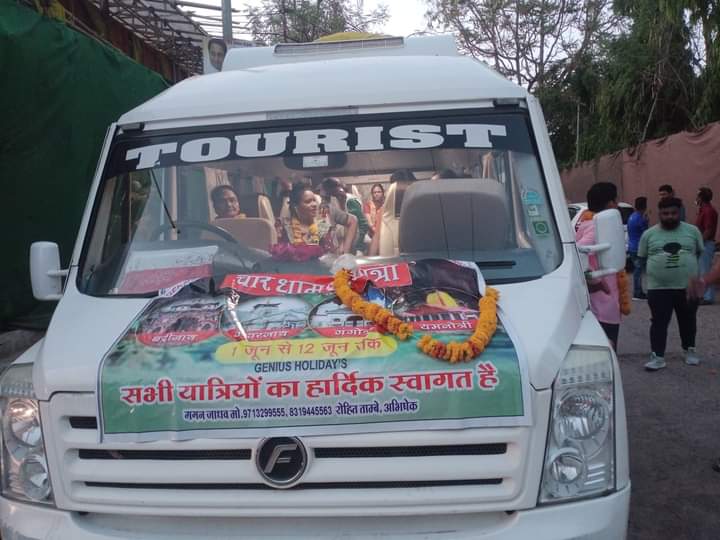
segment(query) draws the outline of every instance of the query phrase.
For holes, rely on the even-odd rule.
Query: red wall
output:
[[[677,196],[684,200],[688,221],[693,221],[696,214],[695,199],[698,187],[709,186],[714,192],[713,205],[717,208],[720,204],[720,122],[709,125],[699,132],[682,132],[668,137],[647,142],[637,147],[602,157],[594,161],[582,163],[573,168],[562,171],[561,177],[568,202],[585,202],[587,189],[596,181],[609,181],[617,184],[620,200],[632,204],[637,196],[647,196],[652,222],[657,214],[658,187],[663,184],[672,184]]]

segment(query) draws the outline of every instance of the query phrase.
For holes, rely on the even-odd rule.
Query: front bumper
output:
[[[257,518],[194,518],[81,514],[24,504],[0,498],[0,531],[3,540],[67,539],[78,540],[117,540],[130,538],[150,540],[207,539],[253,539],[312,538],[377,539],[380,535],[387,538],[447,540],[473,539],[480,536],[489,540],[502,540],[532,538],[536,540],[593,539],[625,539],[629,511],[630,485],[624,489],[606,497],[509,513],[499,512],[472,514],[370,518]]]

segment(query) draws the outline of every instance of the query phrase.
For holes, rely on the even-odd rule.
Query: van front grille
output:
[[[231,450],[179,450],[175,451],[159,450],[111,450],[89,449],[79,449],[79,458],[87,460],[94,459],[110,460],[115,459],[144,460],[173,460],[177,461],[190,460],[249,460],[251,457],[251,449]]]
[[[501,478],[490,478],[492,479],[421,481],[400,481],[336,482],[302,483],[286,489],[295,490],[342,489],[358,489],[419,488],[423,487],[497,485],[503,482]],[[188,483],[176,484],[101,482],[85,482],[85,486],[92,487],[127,489],[187,490],[276,490],[276,488],[260,483],[244,483],[240,484],[226,483]]]
[[[93,394],[55,393],[49,402],[43,402],[41,411],[56,505],[63,510],[110,514],[199,515],[249,516],[368,515],[426,515],[438,511],[469,512],[491,509],[502,511],[533,506],[537,491],[525,489],[526,460],[533,430],[525,427],[431,430],[309,436],[299,436],[308,451],[308,465],[299,483],[290,489],[275,489],[265,483],[254,457],[261,438],[205,438],[140,442],[101,442],[98,433],[97,401]],[[537,445],[542,452],[546,427],[540,425]]]
[[[481,444],[422,446],[349,447],[341,447],[329,448],[321,447],[313,449],[316,459],[396,458],[422,457],[503,455],[507,450],[507,444],[503,443]],[[252,453],[250,449],[232,450],[178,450],[174,451],[162,450],[123,450],[79,449],[79,459],[98,459],[102,460],[123,459],[148,460],[250,460]]]
[[[402,446],[380,447],[314,448],[315,458],[381,458],[457,456],[462,455],[500,455],[506,453],[507,444],[502,443],[494,444],[476,444],[429,446]]]

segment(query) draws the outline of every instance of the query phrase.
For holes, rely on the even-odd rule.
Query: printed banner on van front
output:
[[[525,369],[501,320],[488,348],[473,362],[451,364],[428,356],[416,347],[419,336],[428,333],[443,341],[462,340],[471,334],[478,316],[477,302],[482,286],[475,270],[448,261],[434,260],[411,263],[360,266],[354,271],[355,279],[365,284],[364,299],[388,308],[414,328],[414,336],[401,342],[343,306],[333,292],[332,277],[294,274],[248,274],[227,276],[217,291],[209,291],[210,280],[201,280],[184,286],[174,297],[154,299],[101,361],[99,376],[99,405],[103,440],[136,441],[206,437],[250,437],[274,435],[310,435],[401,430],[526,425],[530,423]]]

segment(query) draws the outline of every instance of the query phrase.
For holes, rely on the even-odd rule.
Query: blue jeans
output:
[[[704,243],[704,250],[699,262],[701,276],[707,274],[712,267],[713,259],[715,252],[715,244],[714,240],[706,240]],[[715,292],[715,288],[713,285],[709,285],[705,291],[703,299],[708,302],[714,302]]]
[[[637,256],[637,252],[629,251],[628,254],[630,256],[633,263],[633,297],[640,297],[643,295],[642,282],[642,272],[643,274],[642,260]]]

